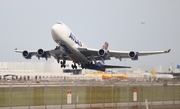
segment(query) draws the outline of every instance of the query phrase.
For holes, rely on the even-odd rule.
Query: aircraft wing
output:
[[[57,47],[55,49],[49,50],[45,50],[45,51],[42,49],[40,49],[36,51],[35,50],[33,51],[19,50],[15,49],[15,52],[22,53],[22,56],[23,54],[24,58],[29,59],[31,59],[32,56],[34,56],[38,57],[39,60],[41,56],[41,58],[47,58],[45,59],[51,58],[52,55],[56,60],[64,59],[67,60],[72,60],[69,58],[70,57],[66,55],[62,50],[63,49],[61,49]],[[38,51],[41,50],[40,52]]]
[[[140,51],[136,52],[132,51],[121,51],[107,50],[107,55],[108,53],[107,57],[102,58],[105,60],[108,60],[112,57],[116,58],[120,60],[123,58],[131,58],[133,60],[138,60],[138,56],[142,56],[151,55],[158,54],[169,53],[171,49],[170,49],[166,51]],[[102,59],[98,52],[100,51],[98,49],[84,48],[79,48],[79,50],[85,57],[90,58],[94,58],[96,60],[102,60]]]

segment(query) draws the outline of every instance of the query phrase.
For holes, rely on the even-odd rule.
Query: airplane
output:
[[[126,74],[107,74],[103,76],[103,79],[109,79],[113,78],[116,79],[127,80],[128,79],[128,75]]]
[[[127,77],[128,75],[129,80],[138,81],[149,81],[149,79],[153,76],[149,73],[145,72],[136,72],[130,73],[126,72]]]
[[[158,74],[154,71],[153,67],[151,71],[152,75],[152,79],[153,78],[157,81],[163,80],[164,81],[172,80],[174,78],[173,75],[169,74]]]
[[[145,70],[141,70],[137,69],[139,70],[135,70],[132,72],[131,70],[123,72],[124,71],[114,71],[116,72],[111,71],[107,72],[109,76],[109,78],[114,78],[122,80],[130,81],[133,80],[138,81],[142,81],[146,80],[146,81],[150,78],[151,78],[152,75],[150,73],[143,71]],[[107,78],[108,80],[108,77]]]
[[[125,81],[132,80],[136,80],[140,81],[145,80],[151,78],[152,75],[149,73],[142,72],[138,73],[126,73],[128,72],[124,73],[115,73],[111,71],[109,72],[103,73],[105,72],[99,71],[97,73],[91,74],[85,74],[85,76],[89,76],[94,77],[101,76],[103,80],[110,79],[114,79],[127,80]]]
[[[97,73],[93,74],[85,74],[85,76],[87,76],[96,77],[101,76],[103,80],[106,79],[114,79],[112,78],[121,79],[128,79],[127,75],[125,74],[108,74],[101,71],[97,71]]]
[[[137,51],[139,52],[131,51],[122,51],[108,50],[108,45],[109,45],[106,41],[105,43],[101,49],[94,49],[86,47],[86,45],[79,40],[74,34],[65,24],[61,22],[58,22],[52,26],[51,31],[52,37],[54,41],[58,44],[55,49],[49,50],[45,50],[41,49],[41,48],[36,51],[18,50],[16,47],[15,52],[22,53],[23,57],[26,59],[31,59],[32,56],[36,56],[38,59],[43,58],[47,59],[46,60],[52,56],[56,59],[59,64],[60,62],[61,68],[66,67],[66,60],[70,60],[74,62],[75,63],[70,66],[74,69],[77,69],[77,65],[75,64],[81,65],[82,69],[92,69],[97,70],[104,71],[108,68],[132,68],[129,66],[123,66],[107,65],[105,64],[105,60],[109,60],[113,57],[120,60],[120,61],[124,58],[129,58],[133,60],[138,60],[138,56],[152,55],[155,54],[169,53],[171,49],[170,49],[166,51]]]

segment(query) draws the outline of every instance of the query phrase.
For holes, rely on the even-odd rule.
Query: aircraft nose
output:
[[[54,41],[58,43],[60,39],[61,31],[61,24],[56,24],[52,26],[51,31],[52,36],[54,40]]]
[[[57,36],[58,32],[59,28],[60,30],[59,25],[60,24],[56,24],[52,26],[51,30],[52,34],[56,34]]]

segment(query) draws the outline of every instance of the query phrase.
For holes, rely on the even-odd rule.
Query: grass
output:
[[[6,107],[11,105],[14,106],[26,106],[30,104],[31,106],[42,105],[52,105],[67,104],[67,91],[70,90],[72,91],[72,104],[75,104],[76,100],[76,96],[78,96],[78,103],[80,104],[99,103],[103,103],[129,102],[127,101],[132,102],[133,98],[133,89],[137,89],[138,93],[138,101],[144,102],[146,98],[149,101],[160,101],[164,100],[165,101],[176,100],[180,100],[180,87],[178,86],[169,86],[165,87],[159,86],[140,86],[142,87],[136,86],[129,86],[129,88],[124,86],[114,86],[116,87],[108,86],[103,87],[101,86],[91,86],[93,87],[87,86],[70,86],[54,87],[48,86],[46,87],[30,87],[28,90],[28,87],[12,87],[12,89],[8,88],[0,88],[0,107]]]

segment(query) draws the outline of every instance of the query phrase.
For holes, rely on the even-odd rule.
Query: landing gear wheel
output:
[[[61,66],[62,69],[64,67],[65,69],[66,65],[65,66],[66,61],[64,60],[60,62]]]
[[[61,69],[62,68],[64,67],[65,69],[66,65],[61,65]]]
[[[74,68],[77,69],[77,66],[75,64]]]
[[[86,69],[87,65],[86,67],[86,64],[81,64],[81,68],[84,69]]]
[[[74,69],[74,65],[73,64],[71,65],[72,69]]]
[[[77,68],[76,64],[72,65],[74,64],[71,65],[72,69],[77,69]]]

